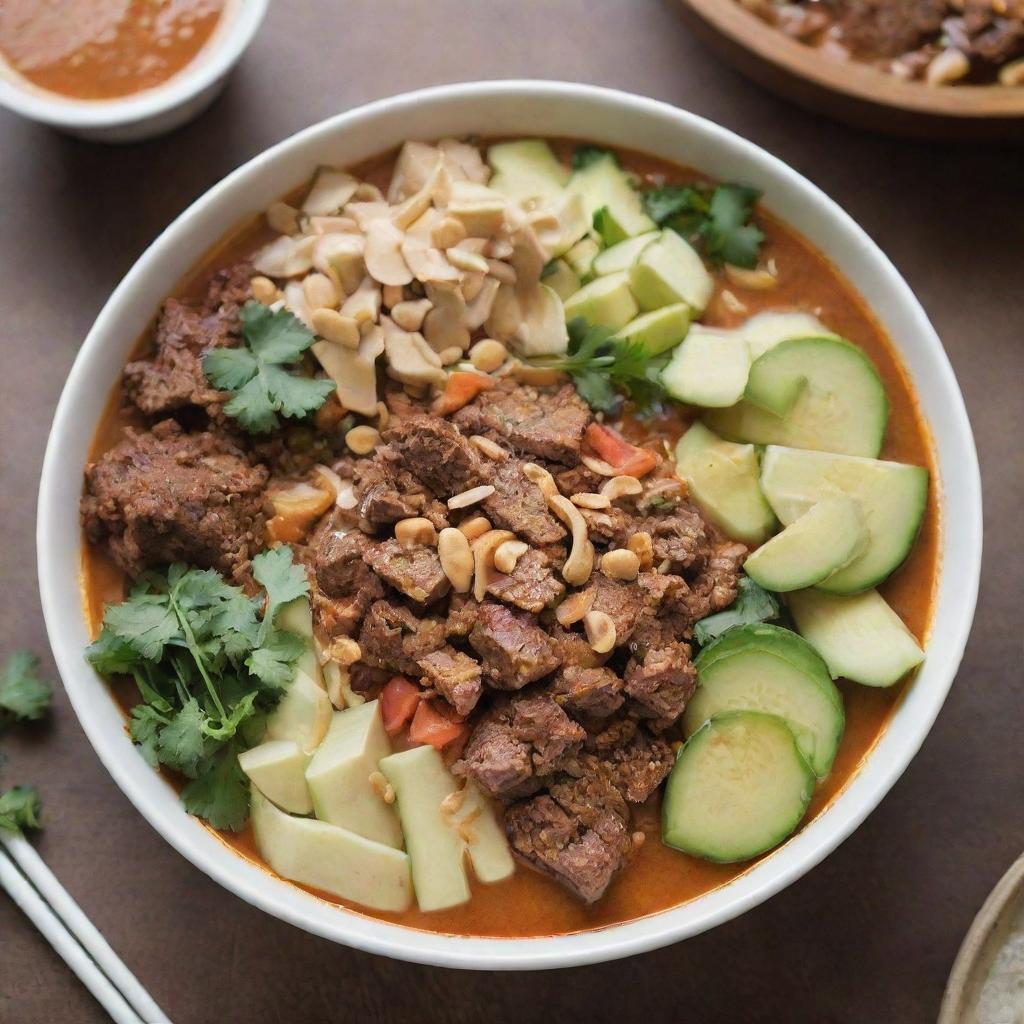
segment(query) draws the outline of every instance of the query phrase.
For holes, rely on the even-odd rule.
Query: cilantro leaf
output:
[[[86,650],[86,658],[101,675],[131,674],[139,661],[139,655],[133,646],[126,640],[108,628],[104,626],[96,640]]]
[[[37,829],[41,827],[41,817],[42,805],[38,793],[33,786],[14,786],[0,795],[0,830],[16,833],[29,829]]]
[[[309,582],[303,567],[294,563],[291,547],[283,545],[277,548],[265,551],[256,556],[252,562],[253,577],[267,591],[267,606],[264,616],[264,634],[268,631],[275,615],[280,608],[291,601],[309,594]]]
[[[584,145],[576,148],[572,154],[571,165],[574,171],[581,170],[596,162],[609,157],[617,164],[615,156],[608,150],[593,145]]]
[[[181,798],[188,813],[204,819],[214,828],[223,830],[240,831],[244,826],[249,814],[249,791],[248,780],[238,764],[238,750],[234,742],[224,746],[215,754],[202,763],[197,772],[196,777],[183,788]]]
[[[19,721],[38,720],[47,712],[52,696],[52,690],[49,684],[38,677],[37,672],[39,659],[28,651],[19,651],[10,656],[0,673],[0,714],[6,713]]]
[[[206,717],[194,696],[188,700],[167,725],[160,730],[157,740],[156,749],[161,763],[191,778],[195,777],[200,763],[210,751],[203,728]]]
[[[694,627],[694,637],[701,646],[706,645],[733,627],[774,620],[780,617],[780,606],[776,596],[762,588],[747,576],[743,574],[738,581],[738,595],[733,605],[722,611],[699,620]]]
[[[303,640],[295,634],[278,630],[271,630],[261,646],[246,659],[246,667],[267,686],[274,688],[283,688],[289,683],[294,675],[294,664],[305,648]]]
[[[179,623],[171,608],[167,594],[135,592],[122,604],[106,606],[103,621],[104,627],[130,647],[143,659],[151,661],[159,660],[166,645],[183,639]]]
[[[279,415],[288,418],[303,418],[322,406],[327,397],[335,388],[334,382],[326,379],[320,380],[292,373],[282,367],[297,363],[316,338],[289,310],[281,309],[274,311],[258,302],[248,302],[240,313],[243,346],[235,348],[214,348],[203,357],[203,369],[210,383],[218,389],[233,393],[223,410],[251,434],[268,433],[279,426]]]
[[[140,704],[133,708],[130,715],[129,734],[134,743],[138,746],[145,760],[153,767],[157,767],[159,763],[158,743],[160,730],[167,724],[167,719],[155,708],[147,704]]]

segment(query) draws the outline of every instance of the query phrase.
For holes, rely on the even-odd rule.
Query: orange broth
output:
[[[882,457],[927,466],[933,482],[920,535],[907,561],[879,589],[919,640],[927,641],[939,571],[939,509],[936,467],[931,438],[909,378],[890,340],[857,293],[807,240],[760,208],[756,217],[766,236],[763,259],[775,259],[781,283],[767,291],[743,290],[716,274],[716,293],[702,321],[726,328],[757,312],[773,309],[798,309],[818,315],[829,327],[859,345],[870,356],[883,379],[891,407]],[[472,882],[473,899],[462,906],[427,914],[415,909],[399,914],[373,912],[320,891],[308,890],[321,899],[365,915],[416,928],[450,934],[498,937],[538,937],[608,926],[672,908],[722,886],[756,864],[718,865],[683,854],[661,844],[659,794],[635,813],[634,827],[646,835],[633,859],[597,904],[588,908],[553,881],[521,865],[512,878],[492,886]],[[906,687],[913,684],[911,679],[885,690],[839,681],[846,709],[846,730],[830,776],[818,784],[804,825],[816,818],[842,792],[883,733]],[[84,607],[93,632],[98,632],[104,603],[123,599],[124,576],[102,553],[83,545],[82,584]],[[174,294],[198,296],[215,270],[249,254],[270,237],[261,221],[244,226],[206,257]],[[673,443],[692,418],[692,411],[679,407],[652,422],[625,417],[619,425],[634,441],[659,436]],[[681,184],[704,178],[696,172],[670,165],[651,156],[621,151],[622,164],[651,183]],[[98,429],[91,454],[94,459],[116,443],[128,423],[117,384]],[[245,858],[264,867],[249,828],[238,834],[213,833]],[[355,168],[356,174],[379,185],[387,184],[394,153]],[[113,688],[126,711],[135,701],[131,686]],[[748,307],[743,312],[731,311],[722,294],[727,290]],[[574,143],[563,141],[554,145],[564,157]]]

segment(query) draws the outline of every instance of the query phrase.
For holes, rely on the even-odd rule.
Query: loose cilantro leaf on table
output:
[[[28,651],[19,651],[10,656],[0,673],[0,723],[6,715],[17,721],[39,720],[46,713],[52,696],[51,686],[37,676],[39,659]]]
[[[764,234],[753,221],[753,209],[761,194],[758,190],[744,186],[728,184],[716,186],[698,184],[683,186],[663,186],[644,192],[643,200],[647,213],[659,226],[671,228],[702,249],[706,258],[713,264],[727,263],[746,268],[756,267]]]
[[[287,310],[272,311],[261,303],[248,302],[241,312],[243,346],[211,349],[203,358],[203,369],[211,384],[221,390],[232,392],[233,396],[224,406],[225,413],[234,418],[250,433],[266,433],[280,426],[279,415],[290,418],[302,418],[319,409],[335,387],[334,381],[326,379],[320,380],[291,373],[284,367],[298,362],[315,339],[315,335]]]
[[[694,637],[700,646],[705,646],[731,628],[739,626],[774,620],[780,617],[780,606],[776,596],[762,588],[747,576],[742,575],[738,583],[738,595],[733,605],[725,610],[699,620],[694,627]]]
[[[617,410],[625,396],[631,399],[639,413],[650,411],[663,397],[659,374],[665,360],[652,358],[647,348],[641,343],[615,340],[609,328],[589,326],[583,318],[574,318],[568,325],[569,343],[566,355],[553,358],[544,357],[531,360],[534,364],[562,371],[571,375],[579,395],[595,410],[608,412]]]
[[[293,562],[291,548],[284,546],[264,552],[252,560],[253,576],[266,593],[255,599],[214,572],[175,564],[164,573],[146,573],[123,603],[106,607],[101,634],[86,652],[87,659],[103,675],[127,674],[134,678],[143,701],[130,711],[129,735],[151,766],[162,765],[190,779],[181,795],[186,808],[219,829],[241,829],[248,815],[248,788],[236,756],[262,733],[262,718],[271,710],[294,675],[295,664],[304,649],[301,637],[273,625],[279,608],[309,592],[305,571]]]
[[[14,787],[0,794],[0,830],[17,833],[30,829],[37,829],[41,827],[41,815],[42,805],[38,794],[33,786],[23,786]]]

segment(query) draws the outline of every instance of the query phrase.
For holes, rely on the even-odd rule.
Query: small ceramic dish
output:
[[[772,92],[808,108],[866,128],[903,136],[942,139],[988,139],[1004,141],[1012,135],[1024,136],[1024,88],[995,85],[936,86],[903,79],[863,63],[835,61],[814,48],[790,38],[732,0],[681,0],[682,14],[699,39],[732,66]]]
[[[253,39],[265,15],[270,0],[229,0],[217,28],[193,60],[179,72],[158,86],[118,99],[82,100],[67,97],[35,87],[0,60],[0,104],[27,118],[86,139],[108,142],[133,142],[169,132],[195,117],[213,101],[225,85],[227,77]]]
[[[976,916],[962,943],[948,980],[937,1024],[978,1024],[979,1018],[977,1012],[985,985],[1000,953],[1012,932],[1019,932],[1024,924],[1024,854],[1014,862],[995,887]]]

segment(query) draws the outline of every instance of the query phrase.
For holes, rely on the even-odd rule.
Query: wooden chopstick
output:
[[[170,1020],[124,964],[23,836],[0,835],[0,884],[28,916],[117,1024],[170,1024]]]

